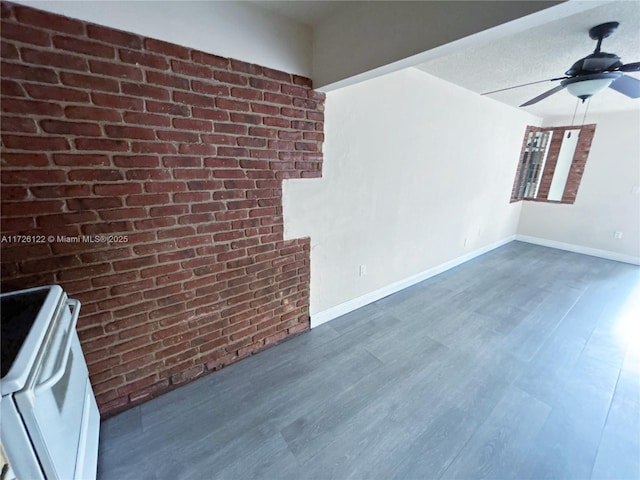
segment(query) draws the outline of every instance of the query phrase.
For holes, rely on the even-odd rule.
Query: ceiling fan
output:
[[[630,98],[640,98],[640,80],[623,73],[640,71],[640,62],[623,64],[617,55],[600,51],[603,39],[609,37],[619,26],[619,22],[608,22],[592,27],[589,31],[589,37],[598,42],[593,53],[577,61],[565,72],[566,76],[533,82],[484,93],[485,95],[550,81],[560,81],[559,85],[520,105],[520,107],[532,105],[566,88],[573,95],[584,101],[605,88],[609,87]]]

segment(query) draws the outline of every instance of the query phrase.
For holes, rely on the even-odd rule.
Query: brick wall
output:
[[[101,412],[114,413],[246,356],[309,327],[309,239],[283,241],[282,179],[321,176],[324,95],[313,91],[309,79],[8,3],[2,3],[2,165],[1,258],[3,291],[56,283],[83,303],[78,328]]]

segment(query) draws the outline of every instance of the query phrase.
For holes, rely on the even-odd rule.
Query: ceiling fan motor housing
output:
[[[566,75],[571,76],[584,75],[604,72],[616,70],[623,65],[618,56],[614,54],[603,52],[596,52],[585,57],[579,60],[572,65],[570,69],[565,72]]]

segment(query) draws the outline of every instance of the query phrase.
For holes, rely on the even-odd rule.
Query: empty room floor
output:
[[[640,478],[640,267],[518,242],[513,242],[465,264],[360,309],[107,420],[102,424],[98,473],[101,480],[144,479],[437,479]]]

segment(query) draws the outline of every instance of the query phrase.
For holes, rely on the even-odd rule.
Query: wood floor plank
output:
[[[640,479],[640,376],[627,372],[622,372],[618,380],[616,389],[603,431],[591,478],[596,479]]]
[[[440,478],[449,479],[472,478],[476,479],[515,478],[525,455],[535,444],[535,438],[548,416],[551,408],[517,388],[511,387],[496,406],[491,414],[474,434]]]
[[[536,440],[538,446],[529,457],[519,474],[524,478],[534,479],[543,478],[589,478],[593,467],[620,369],[583,355],[579,358],[566,384],[557,390],[555,396],[551,401],[553,410]]]
[[[470,415],[454,407],[445,411],[434,420],[424,431],[409,443],[399,461],[392,469],[392,474],[389,478],[397,479],[430,478],[440,478],[458,455],[477,428],[477,423]]]

